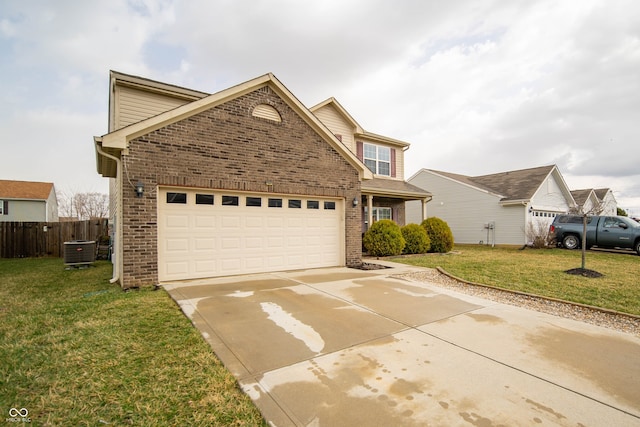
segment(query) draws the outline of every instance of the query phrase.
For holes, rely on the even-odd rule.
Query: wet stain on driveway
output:
[[[588,379],[596,384],[608,393],[626,401],[630,406],[640,412],[640,344],[636,341],[613,336],[593,335],[553,328],[547,328],[539,332],[529,335],[528,339],[540,356],[560,364],[577,375]]]
[[[543,314],[447,292],[425,284],[396,279],[387,273],[357,272],[346,269],[325,269],[316,271],[288,272],[170,285],[166,289],[188,315],[269,421],[278,426],[313,426],[394,425],[412,426],[435,425],[469,425],[487,427],[506,425],[640,425],[638,379],[640,375],[640,341]]]

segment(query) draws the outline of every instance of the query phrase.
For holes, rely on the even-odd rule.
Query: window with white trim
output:
[[[4,200],[0,200],[0,215],[8,215],[8,201]]]
[[[366,143],[363,143],[363,159],[366,166],[374,173],[379,175],[390,176],[391,174],[391,152],[389,147]]]
[[[392,216],[392,208],[388,207],[373,207],[372,210],[373,222],[375,222],[379,220],[388,219],[393,219]],[[368,216],[368,209],[365,205],[365,218],[369,217]]]

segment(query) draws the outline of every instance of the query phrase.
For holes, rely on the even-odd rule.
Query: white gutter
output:
[[[122,242],[122,238],[123,234],[122,229],[122,221],[123,217],[122,210],[122,204],[118,203],[117,209],[116,228],[115,250],[114,251],[116,255],[116,262],[114,266],[112,278],[109,283],[114,283],[120,280],[120,273],[122,270],[122,255],[120,249]],[[116,163],[116,177],[118,188],[118,197],[122,196],[120,193],[122,190],[120,181],[121,165],[121,160],[117,157],[103,151],[100,145],[102,141],[102,137],[94,137],[94,141],[96,150],[99,154],[115,161]]]

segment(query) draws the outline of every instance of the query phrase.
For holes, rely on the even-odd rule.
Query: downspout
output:
[[[122,256],[120,248],[122,244],[122,220],[123,216],[122,209],[122,203],[118,203],[117,207],[116,230],[116,265],[115,263],[112,279],[110,279],[110,283],[115,283],[120,279],[120,275],[122,263]],[[117,157],[103,151],[99,143],[102,139],[99,137],[94,137],[94,141],[96,150],[99,154],[116,162],[116,178],[118,190],[118,195],[116,196],[120,199],[122,188],[120,180],[121,166],[121,160]]]

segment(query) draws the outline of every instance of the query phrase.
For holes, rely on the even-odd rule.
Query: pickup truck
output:
[[[626,217],[612,216],[587,216],[586,243],[587,249],[596,246],[602,248],[612,248],[633,249],[640,256],[640,224]],[[567,249],[575,249],[580,247],[582,243],[583,225],[583,217],[578,215],[556,215],[550,227],[550,237]]]

